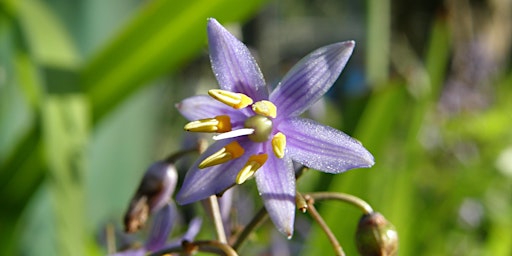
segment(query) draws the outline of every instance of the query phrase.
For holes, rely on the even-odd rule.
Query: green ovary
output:
[[[259,115],[255,115],[245,120],[244,125],[245,128],[250,128],[254,129],[254,133],[249,135],[249,137],[252,141],[257,142],[263,142],[268,140],[272,131],[273,125],[272,121],[267,117],[265,116]]]

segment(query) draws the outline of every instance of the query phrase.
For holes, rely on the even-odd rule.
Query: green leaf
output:
[[[29,48],[35,59],[39,64],[61,67],[77,67],[79,63],[79,58],[77,52],[73,43],[63,24],[59,21],[50,8],[47,7],[43,1],[35,0],[25,0],[17,2],[17,12],[22,29],[23,34],[27,41]]]
[[[211,17],[216,17],[222,22],[228,22],[242,19],[262,4],[262,0],[245,1],[242,5],[238,1],[230,0],[221,0],[215,1],[205,0],[183,1],[156,0],[148,2],[123,30],[86,64],[82,73],[83,87],[91,101],[93,119],[98,120],[126,97],[149,81],[165,73],[173,70],[197,53],[206,44],[206,18]]]
[[[46,148],[46,155],[51,177],[49,181],[49,187],[52,199],[58,242],[58,249],[61,255],[81,255],[85,250],[85,221],[84,178],[86,163],[86,152],[88,136],[88,111],[86,101],[82,95],[74,94],[64,94],[62,95],[50,96],[45,99],[43,107],[43,136]]]

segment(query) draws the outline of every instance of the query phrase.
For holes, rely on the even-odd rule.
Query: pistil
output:
[[[254,132],[248,136],[252,141],[257,142],[263,142],[268,140],[271,133],[272,132],[273,124],[271,120],[268,117],[260,115],[255,115],[246,119],[244,123],[244,127],[246,128],[250,128],[254,129]]]

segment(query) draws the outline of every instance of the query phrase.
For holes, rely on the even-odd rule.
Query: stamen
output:
[[[202,161],[198,166],[201,169],[224,163],[228,161],[239,157],[243,155],[244,151],[244,150],[240,145],[238,142],[234,141],[227,145],[223,148],[211,155]]]
[[[195,132],[217,132],[222,133],[230,131],[231,129],[230,117],[226,115],[220,115],[222,116],[217,116],[213,118],[208,118],[190,122],[185,125],[184,128],[186,131]]]
[[[245,94],[232,92],[224,90],[217,89],[213,89],[208,91],[208,94],[215,99],[223,103],[236,109],[241,109],[246,107],[252,104],[253,100]]]
[[[275,105],[271,102],[266,100],[262,100],[255,103],[252,106],[253,111],[258,114],[261,115],[269,117],[275,118],[277,114],[277,109]]]
[[[251,178],[254,174],[266,161],[269,155],[265,154],[257,154],[259,155],[254,155],[250,156],[245,166],[241,169],[236,178],[236,184],[240,184],[244,183],[247,179]]]
[[[275,134],[271,141],[272,145],[273,151],[276,157],[281,158],[283,158],[285,153],[286,143],[286,137],[283,133],[279,132],[276,134]]]
[[[241,136],[253,134],[255,130],[252,128],[241,128],[243,129],[239,129],[223,133],[213,136],[213,140],[219,140],[231,138],[239,137]]]

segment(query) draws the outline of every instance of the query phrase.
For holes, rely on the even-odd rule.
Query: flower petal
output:
[[[255,173],[257,185],[259,192],[262,197],[265,207],[271,219],[278,230],[290,239],[293,233],[295,212],[295,179],[292,161],[288,156],[281,159],[277,158],[274,154],[269,154],[267,162]]]
[[[182,186],[176,197],[177,204],[186,204],[207,198],[207,197],[221,193],[234,184],[238,173],[246,163],[249,157],[257,148],[257,146],[247,138],[240,138],[236,139],[229,139],[219,141],[210,146],[198,159],[187,173]],[[226,163],[202,169],[198,169],[198,164],[206,158],[219,150],[234,140],[237,140],[245,150],[245,153],[239,158],[229,161]]]
[[[194,217],[188,224],[188,228],[186,232],[181,237],[173,239],[168,243],[166,245],[164,249],[169,248],[178,247],[182,246],[182,245],[184,241],[188,241],[190,242],[195,240],[195,238],[198,234],[201,228],[202,223],[202,219],[199,217]]]
[[[352,53],[355,44],[354,41],[347,41],[329,45],[316,50],[305,57],[290,70],[270,96],[270,100],[276,105],[280,116],[298,116],[324,95],[337,79]]]
[[[208,38],[210,57],[212,68],[221,88],[229,91],[243,93],[257,101],[268,98],[268,93],[264,78],[256,62],[247,47],[229,32],[220,24],[215,19],[211,18],[208,21]]]
[[[374,163],[374,157],[363,147],[361,143],[340,131],[331,127],[325,126],[309,119],[297,118],[291,118],[282,121],[279,125],[278,130],[285,134],[287,139],[287,154],[294,160],[306,166],[329,173],[339,173],[354,168],[371,167]]]
[[[219,115],[229,115],[232,119],[241,120],[245,119],[245,116],[241,112],[234,109],[206,95],[197,95],[185,99],[179,103],[176,104],[176,107],[181,114],[188,120],[193,121],[206,118],[212,118]]]
[[[115,254],[110,254],[110,256],[145,256],[147,252],[148,251],[144,248],[140,248],[136,249],[130,250],[114,253]]]
[[[174,202],[171,201],[157,212],[150,231],[148,239],[144,247],[149,251],[154,251],[162,249],[164,247],[168,237],[173,227],[174,222],[176,219],[176,215],[177,211],[175,207]]]

